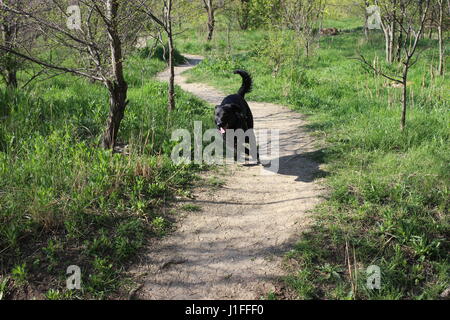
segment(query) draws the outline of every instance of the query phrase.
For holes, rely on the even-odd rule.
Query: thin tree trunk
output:
[[[397,45],[396,54],[397,62],[400,62],[401,60],[402,47],[403,39],[403,32],[402,30],[398,31],[400,32],[397,41]]]
[[[401,60],[402,49],[403,43],[403,29],[400,27],[403,25],[406,12],[405,14],[406,7],[405,9],[405,5],[401,0],[400,5],[400,7],[401,11],[399,25],[399,34],[397,38],[397,42],[396,51],[397,62],[400,62]]]
[[[420,28],[417,34],[414,35],[415,39],[412,45],[409,49],[405,49],[406,51],[406,57],[403,63],[404,64],[402,77],[403,89],[402,107],[401,128],[402,131],[406,128],[406,121],[407,101],[408,97],[407,90],[407,86],[408,72],[411,65],[411,60],[414,55],[416,51],[419,40],[422,36],[425,24],[428,11],[430,7],[430,0],[427,0],[426,5],[421,17]],[[407,40],[411,35],[410,29],[408,29],[408,33],[405,36]]]
[[[408,100],[407,102],[408,97],[407,92],[407,83],[408,71],[409,65],[405,64],[403,71],[402,80],[403,85],[402,100],[402,109],[401,124],[401,128],[402,132],[405,129],[406,125],[406,118],[407,106]]]
[[[172,23],[171,18],[172,0],[168,0],[168,6],[166,15],[167,25],[168,44],[169,56],[169,63],[170,75],[169,80],[168,101],[168,105],[169,111],[175,110],[175,101],[174,80],[175,76],[174,69],[174,48],[173,44]]]
[[[211,41],[212,39],[215,26],[215,15],[214,8],[212,2],[212,0],[208,0],[207,3],[206,8],[208,16],[208,24],[207,22],[208,32],[207,41]]]
[[[388,21],[384,22],[382,22],[381,25],[384,35],[385,41],[385,58],[387,63],[390,63],[390,59],[389,55],[390,49],[389,50],[390,42],[390,27]]]
[[[386,59],[389,64],[392,64],[394,57],[395,38],[396,32],[396,13],[395,9],[394,10],[393,15],[394,16],[390,18],[391,20],[389,24],[388,31],[388,33]],[[397,2],[398,1],[394,0],[393,3],[393,9],[396,8]]]
[[[120,125],[121,122],[124,116],[124,112],[127,104],[127,86],[120,85],[115,82],[114,83],[110,83],[108,87],[110,96],[110,110],[107,122],[106,130],[104,132],[102,144],[105,149],[111,149],[115,146]]]
[[[6,56],[5,66],[6,72],[6,83],[8,87],[13,88],[17,88],[18,84],[17,79],[17,70],[14,59],[17,59],[11,55],[13,54],[7,53]],[[11,23],[5,22],[2,26],[3,40],[7,48],[14,49],[14,40],[16,29],[13,22]]]
[[[367,11],[365,11],[365,18],[364,33],[366,40],[368,40],[369,36],[368,20],[369,15],[368,17]]]
[[[127,104],[127,84],[124,78],[123,67],[122,44],[117,29],[117,16],[119,5],[119,0],[107,0],[107,17],[109,21],[108,32],[110,44],[111,56],[111,60],[113,79],[112,81],[108,80],[106,84],[109,90],[110,96],[110,111],[107,122],[107,126],[103,136],[102,146],[109,149],[114,148],[115,145],[120,124],[124,116],[124,112]]]
[[[438,2],[439,6],[439,10],[438,31],[439,51],[439,75],[442,76],[444,75],[444,48],[442,32],[443,18],[443,9],[444,11],[443,4],[444,2],[445,1],[441,0]]]
[[[367,41],[369,38],[369,31],[368,22],[369,16],[367,10],[369,6],[369,2],[367,0],[363,3],[365,4],[364,11],[365,18],[364,31],[365,37]]]
[[[393,61],[393,54],[395,43],[395,25],[396,27],[395,21],[392,21],[391,24],[390,29],[389,42],[388,63],[392,63]]]
[[[390,63],[390,32],[388,28],[383,28],[383,30],[385,38],[385,54],[386,62],[389,63]]]
[[[17,73],[15,69],[16,68],[9,68],[11,69],[7,70],[7,86],[11,88],[17,88],[18,84],[17,77]]]
[[[419,9],[419,16],[422,17],[423,15],[423,0],[419,0],[418,2],[420,3],[418,3]],[[422,35],[421,39],[422,39],[425,37]]]
[[[215,24],[214,14],[212,11],[208,16],[208,33],[207,40],[210,41],[211,41],[213,36]]]
[[[429,25],[429,33],[428,35],[429,39],[432,39],[433,35],[433,24],[435,20],[435,10],[431,10],[430,15],[431,15]]]

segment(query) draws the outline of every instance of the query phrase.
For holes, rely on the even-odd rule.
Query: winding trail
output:
[[[281,105],[248,101],[255,119],[255,128],[280,129],[279,171],[275,173],[261,172],[268,169],[258,166],[225,165],[224,184],[219,190],[197,189],[191,203],[201,207],[201,211],[187,213],[180,221],[174,233],[150,246],[136,268],[143,278],[143,285],[135,295],[140,299],[257,299],[276,289],[280,276],[284,275],[282,257],[300,237],[300,232],[308,226],[309,220],[308,211],[319,203],[323,188],[316,182],[320,173],[319,164],[312,160],[311,153],[317,151],[314,138],[307,133],[303,116]],[[220,103],[223,98],[232,92],[224,93],[204,84],[187,82],[182,72],[192,68],[202,60],[200,56],[186,55],[188,63],[175,68],[177,85],[214,105]],[[158,75],[159,80],[167,81],[169,74],[167,70]],[[236,81],[241,82],[240,77],[236,76]]]

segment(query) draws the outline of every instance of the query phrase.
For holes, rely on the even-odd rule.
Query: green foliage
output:
[[[169,57],[169,50],[168,45],[163,46],[159,45],[153,50],[155,51],[151,52],[151,48],[149,46],[143,47],[145,48],[140,49],[138,53],[141,58],[153,58],[158,59],[158,60],[167,62]],[[175,64],[181,64],[185,62],[186,60],[180,53],[177,49],[174,49],[174,60]]]
[[[119,134],[120,141],[127,143],[127,155],[114,153],[98,147],[108,110],[108,93],[104,87],[71,76],[59,76],[43,82],[33,82],[27,90],[15,91],[0,88],[0,249],[1,274],[10,274],[17,284],[26,282],[31,286],[44,282],[51,286],[44,295],[49,299],[70,299],[81,296],[105,299],[121,286],[121,272],[145,244],[149,236],[163,235],[169,225],[165,208],[175,195],[184,195],[195,179],[195,173],[201,168],[197,165],[175,165],[170,159],[172,129],[179,128],[193,130],[193,121],[202,121],[205,130],[213,126],[210,110],[203,102],[177,88],[177,108],[169,115],[167,111],[167,85],[151,79],[155,73],[165,68],[165,63],[157,59],[141,58],[137,55],[126,60],[126,78],[129,84],[129,102]],[[82,271],[82,293],[71,293],[65,289],[65,270],[70,265],[79,265]]]
[[[15,282],[18,285],[22,285],[26,283],[27,281],[27,274],[26,265],[24,262],[23,264],[17,265],[11,270],[11,274],[12,278]]]
[[[45,295],[46,299],[51,300],[61,300],[62,298],[61,294],[59,290],[49,289],[46,293]]]
[[[152,221],[152,225],[157,234],[158,234],[161,236],[165,234],[166,225],[167,225],[166,221],[163,217],[157,216],[159,217],[155,217]]]
[[[182,210],[190,212],[196,212],[201,211],[201,207],[200,206],[189,203],[190,204],[186,204],[181,207]]]
[[[259,27],[269,27],[275,23],[279,19],[280,15],[281,7],[281,0],[251,0],[249,6],[249,18],[248,16],[250,28],[255,29]]]
[[[0,300],[4,300],[2,299],[6,296],[8,289],[8,284],[9,280],[8,277],[4,277],[6,278],[0,278]]]

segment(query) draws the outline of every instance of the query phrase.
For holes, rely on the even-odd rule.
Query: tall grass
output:
[[[170,140],[172,130],[176,128],[192,129],[194,120],[202,121],[205,129],[212,124],[209,108],[202,102],[177,88],[177,109],[169,114],[167,110],[167,85],[151,79],[155,73],[165,68],[165,62],[155,58],[144,58],[137,54],[126,61],[126,79],[129,84],[129,102],[119,134],[119,141],[128,145],[125,154],[114,154],[98,147],[108,112],[108,93],[104,87],[84,80],[64,75],[45,81],[32,83],[27,89],[14,91],[0,87],[0,278],[8,282],[1,295],[12,298],[46,297],[53,299],[83,297],[104,298],[117,291],[122,286],[120,274],[150,236],[162,235],[168,229],[171,218],[170,201],[176,195],[186,195],[195,179],[195,173],[202,167],[191,165],[174,165],[169,158],[172,144]],[[70,265],[81,266],[83,284],[81,293],[65,291],[66,268]],[[15,276],[14,270],[20,270],[20,277]]]
[[[349,30],[336,37],[323,37],[312,58],[296,55],[295,40],[290,32],[276,31],[277,37],[273,37],[266,31],[236,32],[231,51],[224,41],[231,38],[223,33],[206,49],[202,42],[181,39],[180,44],[183,49],[194,48],[207,55],[206,59],[190,73],[190,80],[208,82],[228,92],[235,92],[239,85],[231,71],[242,67],[252,73],[255,83],[253,92],[248,95],[249,100],[277,102],[309,115],[311,132],[323,138],[324,144],[316,160],[322,162],[330,174],[324,182],[329,188],[327,199],[316,209],[314,222],[310,231],[304,234],[295,248],[287,254],[288,261],[293,262],[290,276],[285,279],[301,298],[350,299],[422,299],[437,298],[449,285],[449,218],[450,145],[449,80],[436,75],[437,59],[436,40],[424,40],[420,45],[425,51],[410,73],[409,95],[410,99],[406,131],[400,132],[400,89],[392,87],[389,82],[367,70],[355,59],[361,53],[390,72],[395,74],[401,66],[384,64],[382,33],[373,32],[367,42],[360,29]],[[382,271],[381,290],[368,290],[366,284],[368,265],[378,265]],[[281,45],[283,56],[280,69],[274,73],[273,62],[279,49]],[[327,22],[326,26],[337,26],[332,22]]]

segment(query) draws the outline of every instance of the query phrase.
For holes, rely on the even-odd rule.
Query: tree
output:
[[[384,0],[378,1],[378,0],[374,3],[381,9],[381,26],[384,34],[385,40],[385,54],[386,62],[390,64],[393,62],[394,56],[394,51],[396,30],[397,26],[396,23],[397,15],[396,10],[398,9],[397,0]]]
[[[444,75],[445,63],[445,47],[443,33],[446,30],[448,30],[448,17],[450,13],[450,0],[432,0],[428,18],[426,26],[429,30],[429,34],[428,35],[429,39],[433,39],[433,28],[437,31],[438,44],[439,60],[438,72],[440,76]],[[419,2],[422,3],[423,1]]]
[[[250,0],[230,0],[228,4],[225,8],[224,13],[228,16],[230,20],[233,19],[238,22],[239,28],[242,30],[246,30],[249,28],[250,20],[250,12],[252,1]]]
[[[408,76],[410,68],[417,63],[419,57],[413,58],[416,53],[419,41],[421,39],[426,21],[428,12],[430,8],[430,0],[426,0],[420,16],[417,15],[417,4],[411,1],[405,2],[401,10],[402,19],[398,20],[403,22],[399,26],[404,34],[403,43],[398,46],[402,49],[401,56],[402,73],[401,76],[390,76],[371,64],[361,54],[360,60],[367,66],[373,70],[378,74],[386,78],[402,85],[402,109],[401,122],[400,126],[402,131],[406,128],[406,116],[408,101],[407,87],[408,83]]]
[[[5,46],[12,48],[15,46],[17,31],[17,22],[6,12],[1,12],[0,21],[1,43]],[[6,53],[0,57],[0,70],[3,77],[8,87],[17,87],[16,65],[14,57],[10,54]],[[4,1],[1,0],[0,4]]]
[[[443,36],[444,16],[445,9],[444,6],[446,1],[447,5],[450,12],[450,2],[449,0],[445,1],[446,0],[437,0],[438,14],[438,18],[437,25],[438,33],[439,55],[439,75],[443,76],[444,74],[445,51],[445,48],[443,40]]]
[[[167,36],[168,42],[168,63],[170,74],[169,80],[168,99],[168,107],[169,111],[175,110],[175,86],[174,81],[175,77],[174,68],[175,61],[174,60],[174,46],[173,39],[174,35],[172,26],[173,22],[172,13],[174,2],[174,0],[162,0],[162,13],[159,18],[155,9],[159,5],[153,1],[144,1],[146,0],[140,2],[140,8],[145,14],[148,17],[159,27],[164,31]]]
[[[305,50],[306,57],[309,57],[312,45],[318,36],[318,30],[323,17],[325,1],[321,0],[283,0],[281,1],[284,12],[283,17],[288,26],[295,31],[296,35],[302,40]]]
[[[28,50],[29,50],[33,42],[33,31],[27,29],[23,22],[15,16],[3,10],[0,14],[0,44],[11,49],[17,48],[20,41],[22,46],[26,46]],[[0,73],[4,79],[8,87],[14,88],[18,87],[17,72],[23,61],[14,55],[7,52],[3,52],[0,56]],[[13,0],[0,0],[0,4],[16,3],[18,6],[22,5],[21,1]]]
[[[211,41],[212,39],[215,27],[215,13],[216,11],[224,6],[224,0],[202,0],[206,11],[208,20],[207,21],[207,26],[208,30],[207,41]]]
[[[239,8],[241,13],[238,17],[239,27],[240,25],[241,30],[247,30],[249,26],[250,0],[239,0],[240,2],[240,8]]]
[[[67,1],[57,0],[42,0],[40,1],[30,1],[26,8],[22,8],[15,3],[10,4],[2,3],[1,7],[2,11],[28,22],[38,35],[41,46],[40,51],[24,51],[2,44],[0,50],[52,70],[72,74],[103,83],[109,92],[109,113],[101,143],[104,148],[111,148],[115,146],[120,125],[128,102],[127,97],[128,86],[125,80],[123,66],[126,48],[131,48],[136,39],[137,29],[137,24],[129,22],[136,20],[135,13],[127,0],[78,0],[79,6],[73,6],[67,7]],[[57,55],[51,54],[57,51]]]
[[[367,8],[368,8],[370,4],[369,1],[365,0],[364,3],[364,22],[365,20],[364,27],[364,33],[367,40],[369,36],[369,13]]]

